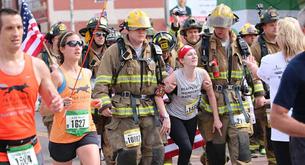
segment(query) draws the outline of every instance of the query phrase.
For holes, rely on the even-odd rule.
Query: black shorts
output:
[[[96,132],[91,132],[86,135],[80,140],[76,142],[70,143],[55,143],[50,141],[49,144],[49,150],[51,158],[58,162],[66,162],[71,160],[75,158],[76,156],[76,151],[79,147],[90,144],[94,144],[98,145],[98,141]]]

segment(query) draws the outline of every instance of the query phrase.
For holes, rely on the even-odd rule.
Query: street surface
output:
[[[42,147],[42,151],[44,156],[45,164],[47,165],[51,165],[51,159],[49,155],[48,148],[48,138],[47,131],[45,127],[42,122],[39,112],[36,112],[35,118],[36,120],[36,124],[38,137],[40,141]],[[201,165],[200,160],[200,156],[202,152],[202,149],[200,148],[195,150],[194,150],[192,155],[191,160],[192,165]],[[265,157],[260,157],[253,159],[252,165],[267,165],[267,162]],[[177,157],[178,156],[174,157],[173,162],[174,165],[177,164]],[[73,162],[73,164],[79,164],[79,162],[76,158]],[[102,162],[103,165],[105,165],[105,162]],[[229,165],[231,163],[227,164]]]

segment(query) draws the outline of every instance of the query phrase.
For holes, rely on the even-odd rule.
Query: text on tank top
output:
[[[39,85],[36,78],[33,67],[32,60],[30,56],[24,53],[24,68],[22,72],[16,75],[9,75],[5,73],[0,70],[0,140],[20,140],[25,139],[32,136],[36,134],[35,119],[35,103],[37,99]],[[8,162],[8,157],[6,152],[0,152],[0,162]],[[35,153],[38,153],[41,149],[39,140],[34,147]]]
[[[202,84],[203,80],[203,75],[199,68],[196,68],[195,71],[196,77],[194,81],[188,81],[182,71],[182,69],[178,69],[174,71],[175,76],[177,85],[176,86],[177,90],[177,94],[173,94],[173,96],[170,104],[167,105],[167,110],[170,115],[174,116],[183,120],[188,120],[192,118],[197,115],[198,109],[198,104],[201,93]]]
[[[91,91],[90,78],[83,69],[80,77],[74,90],[74,94],[72,96],[72,104],[67,110],[55,113],[54,115],[54,119],[53,124],[50,135],[50,141],[57,143],[70,143],[75,142],[81,139],[84,135],[82,136],[77,136],[70,134],[66,132],[66,118],[67,112],[74,111],[86,110],[89,114],[91,114],[91,109],[90,105],[91,101]],[[70,97],[75,83],[75,78],[69,75],[64,69],[60,68],[61,72],[64,76],[65,82],[66,83],[65,87],[60,95],[62,96],[62,98]],[[96,130],[92,119],[92,117],[93,116],[89,115],[89,129],[90,131],[94,131]]]
[[[34,122],[35,116],[35,103],[37,99],[37,95],[39,87],[37,80],[34,73],[31,57],[25,54],[24,56],[25,64],[23,71],[17,75],[10,75],[6,74],[0,70],[0,139],[7,139],[14,140],[21,139],[32,136],[36,134],[35,121]]]

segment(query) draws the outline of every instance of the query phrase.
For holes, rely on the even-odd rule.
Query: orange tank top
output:
[[[50,141],[57,143],[72,143],[80,140],[80,139],[87,134],[85,134],[81,136],[72,135],[72,134],[66,132],[67,127],[66,116],[68,113],[68,111],[73,111],[86,110],[87,113],[88,111],[89,117],[89,132],[96,131],[95,125],[94,125],[91,114],[91,109],[90,105],[91,101],[91,93],[90,76],[86,75],[84,70],[83,69],[80,77],[75,88],[74,93],[72,96],[72,104],[68,109],[64,111],[58,112],[54,114],[53,123],[50,135]],[[65,87],[60,95],[64,98],[66,97],[70,97],[74,85],[76,80],[68,74],[67,73],[63,68],[60,68],[60,71],[64,78],[65,82]]]
[[[38,92],[39,86],[37,80],[35,76],[31,58],[28,54],[24,54],[25,65],[23,70],[20,74],[16,75],[9,75],[5,73],[0,70],[0,140],[19,140],[27,138],[36,135],[35,118],[35,103],[37,99]],[[7,157],[5,153],[0,152],[0,161],[8,161]],[[35,145],[35,150],[37,153],[40,149],[40,144]]]

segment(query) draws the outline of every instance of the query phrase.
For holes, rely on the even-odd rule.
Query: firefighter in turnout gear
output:
[[[241,164],[247,164],[251,163],[251,154],[249,148],[249,136],[248,132],[250,128],[249,106],[248,101],[244,100],[244,94],[242,82],[244,75],[243,58],[252,54],[248,51],[245,56],[245,49],[250,49],[246,44],[242,46],[238,41],[236,36],[231,29],[231,26],[238,21],[238,18],[229,7],[223,4],[219,4],[207,18],[207,25],[213,27],[214,31],[208,42],[208,49],[203,50],[206,52],[202,58],[208,61],[204,66],[210,75],[215,93],[217,102],[218,109],[221,121],[223,123],[222,136],[217,132],[213,132],[213,118],[211,109],[208,103],[208,98],[204,94],[202,98],[201,105],[202,112],[197,116],[199,117],[198,126],[206,142],[206,150],[208,158],[208,164],[213,165],[225,164],[226,143],[228,143],[229,152],[232,164],[234,165]],[[254,82],[254,94],[258,96],[264,95],[261,81],[258,80]]]
[[[256,26],[249,23],[246,23],[241,29],[239,33],[239,36],[243,38],[248,45],[251,46],[254,41],[257,40],[258,32],[258,30],[254,27]],[[251,137],[250,138],[250,148],[252,155],[253,153],[252,157],[257,157],[254,153],[259,150],[260,144],[259,146],[259,141],[256,135],[257,135],[257,126],[255,123],[257,122],[253,122],[253,126],[252,124],[253,129],[253,133]],[[253,106],[253,102],[251,98],[253,97],[252,94],[251,96],[247,96],[251,102],[250,109],[251,107],[251,114],[254,115]],[[255,120],[255,117],[254,118]]]
[[[166,66],[164,67],[166,68],[165,70],[169,76],[175,69],[176,67],[176,59],[177,53],[175,49],[176,47],[176,42],[177,44],[176,38],[169,33],[165,32],[159,32],[153,36],[153,43],[157,45],[161,48],[162,52],[162,55]]]
[[[268,54],[272,54],[280,51],[279,47],[275,39],[277,34],[277,22],[279,19],[279,15],[276,10],[270,7],[270,8],[260,14],[260,22],[255,27],[260,30],[261,34],[259,35],[257,40],[253,43],[251,47],[251,51],[257,62],[260,64],[262,57]],[[255,99],[255,109],[256,123],[259,129],[257,132],[262,145],[265,147],[268,160],[268,163],[272,165],[276,163],[275,157],[272,149],[271,142],[271,129],[268,123],[268,118],[270,110],[270,102],[265,99],[269,99],[269,92],[268,86],[264,84],[264,87],[266,94],[265,98]]]
[[[45,39],[48,41],[49,47],[48,46],[50,54],[49,56],[47,50],[44,50],[38,57],[42,59],[47,65],[50,69],[54,66],[51,65],[59,65],[61,61],[57,44],[58,44],[58,39],[61,34],[67,31],[66,25],[64,23],[60,22],[58,22],[51,26],[50,31],[46,34]]]
[[[79,32],[85,39],[85,43],[89,44],[91,38],[93,38],[92,46],[85,60],[83,67],[91,70],[92,72],[91,85],[94,87],[96,75],[99,66],[101,62],[101,59],[104,54],[107,47],[106,44],[106,38],[110,31],[108,27],[108,20],[104,17],[92,17],[88,22],[85,28],[80,29]],[[99,112],[98,114],[98,109],[92,109],[92,114],[93,118],[98,134],[101,138],[101,148],[103,151],[104,157],[107,165],[115,164],[111,160],[112,155],[112,151],[107,137],[105,134],[105,125],[110,123],[111,119],[112,118],[103,116]],[[88,51],[88,44],[83,49],[82,58],[79,60],[81,65],[85,57],[86,51]],[[97,29],[95,31],[96,25]]]
[[[58,42],[59,36],[63,33],[67,31],[66,25],[61,22],[58,22],[51,26],[50,31],[46,34],[45,38],[48,42],[48,50],[44,49],[38,56],[38,58],[42,59],[44,61],[51,71],[55,69],[60,65],[61,61],[60,54],[59,56]],[[44,124],[47,128],[48,134],[49,136],[52,127],[53,119],[53,114],[48,113],[46,105],[42,102],[40,106],[39,110],[42,116],[42,120]]]
[[[109,47],[113,44],[116,43],[117,40],[120,36],[121,38],[121,36],[120,32],[113,28],[108,29],[110,30],[110,33],[107,35],[106,40],[107,47]]]
[[[201,35],[200,34],[202,30],[202,24],[197,20],[193,17],[188,17],[190,18],[186,19],[180,30],[180,35],[177,36],[178,39],[179,37],[180,39],[181,35],[185,42],[183,43],[186,45],[192,46],[196,51],[197,54],[200,55],[202,54],[202,48],[203,50],[202,43],[203,39]],[[201,56],[199,56],[198,62],[198,66],[201,67],[203,66]],[[175,30],[179,30],[175,27],[175,23],[172,24],[172,29]],[[179,45],[178,48],[180,48],[180,46],[178,42],[177,44]],[[179,23],[178,26],[179,27],[180,27]],[[175,17],[177,17],[176,15]]]
[[[141,164],[147,165],[154,164],[159,165],[163,164],[164,149],[159,130],[160,124],[159,113],[155,105],[154,98],[155,92],[158,86],[157,82],[161,82],[160,73],[164,67],[164,62],[162,59],[162,51],[157,45],[149,44],[146,39],[146,30],[151,27],[149,17],[142,10],[136,9],[130,12],[122,27],[126,28],[127,35],[121,38],[114,44],[107,49],[99,67],[93,97],[102,99],[103,106],[98,111],[105,116],[112,117],[111,123],[106,126],[106,131],[113,152],[112,160],[116,161],[117,165],[130,164],[128,165]],[[160,111],[160,115],[164,117],[162,129],[166,131],[170,130],[170,125],[167,113]]]
[[[92,78],[95,79],[96,77],[97,70],[99,66],[102,57],[107,47],[106,44],[106,38],[110,31],[108,27],[108,22],[107,18],[103,17],[94,17],[90,19],[85,27],[79,30],[80,35],[84,37],[85,37],[85,42],[88,44],[91,38],[93,37],[93,41],[92,46],[87,57],[86,58],[84,65],[84,67],[89,69],[92,70]],[[88,48],[86,45],[83,51],[86,52]],[[84,58],[85,53],[83,53],[83,56],[80,62],[82,62]],[[97,25],[97,27],[96,31],[94,31],[96,27]]]
[[[249,23],[246,23],[241,29],[239,33],[240,36],[246,41],[249,46],[253,45],[252,44],[256,39],[258,35],[258,31],[255,27],[255,26]]]

